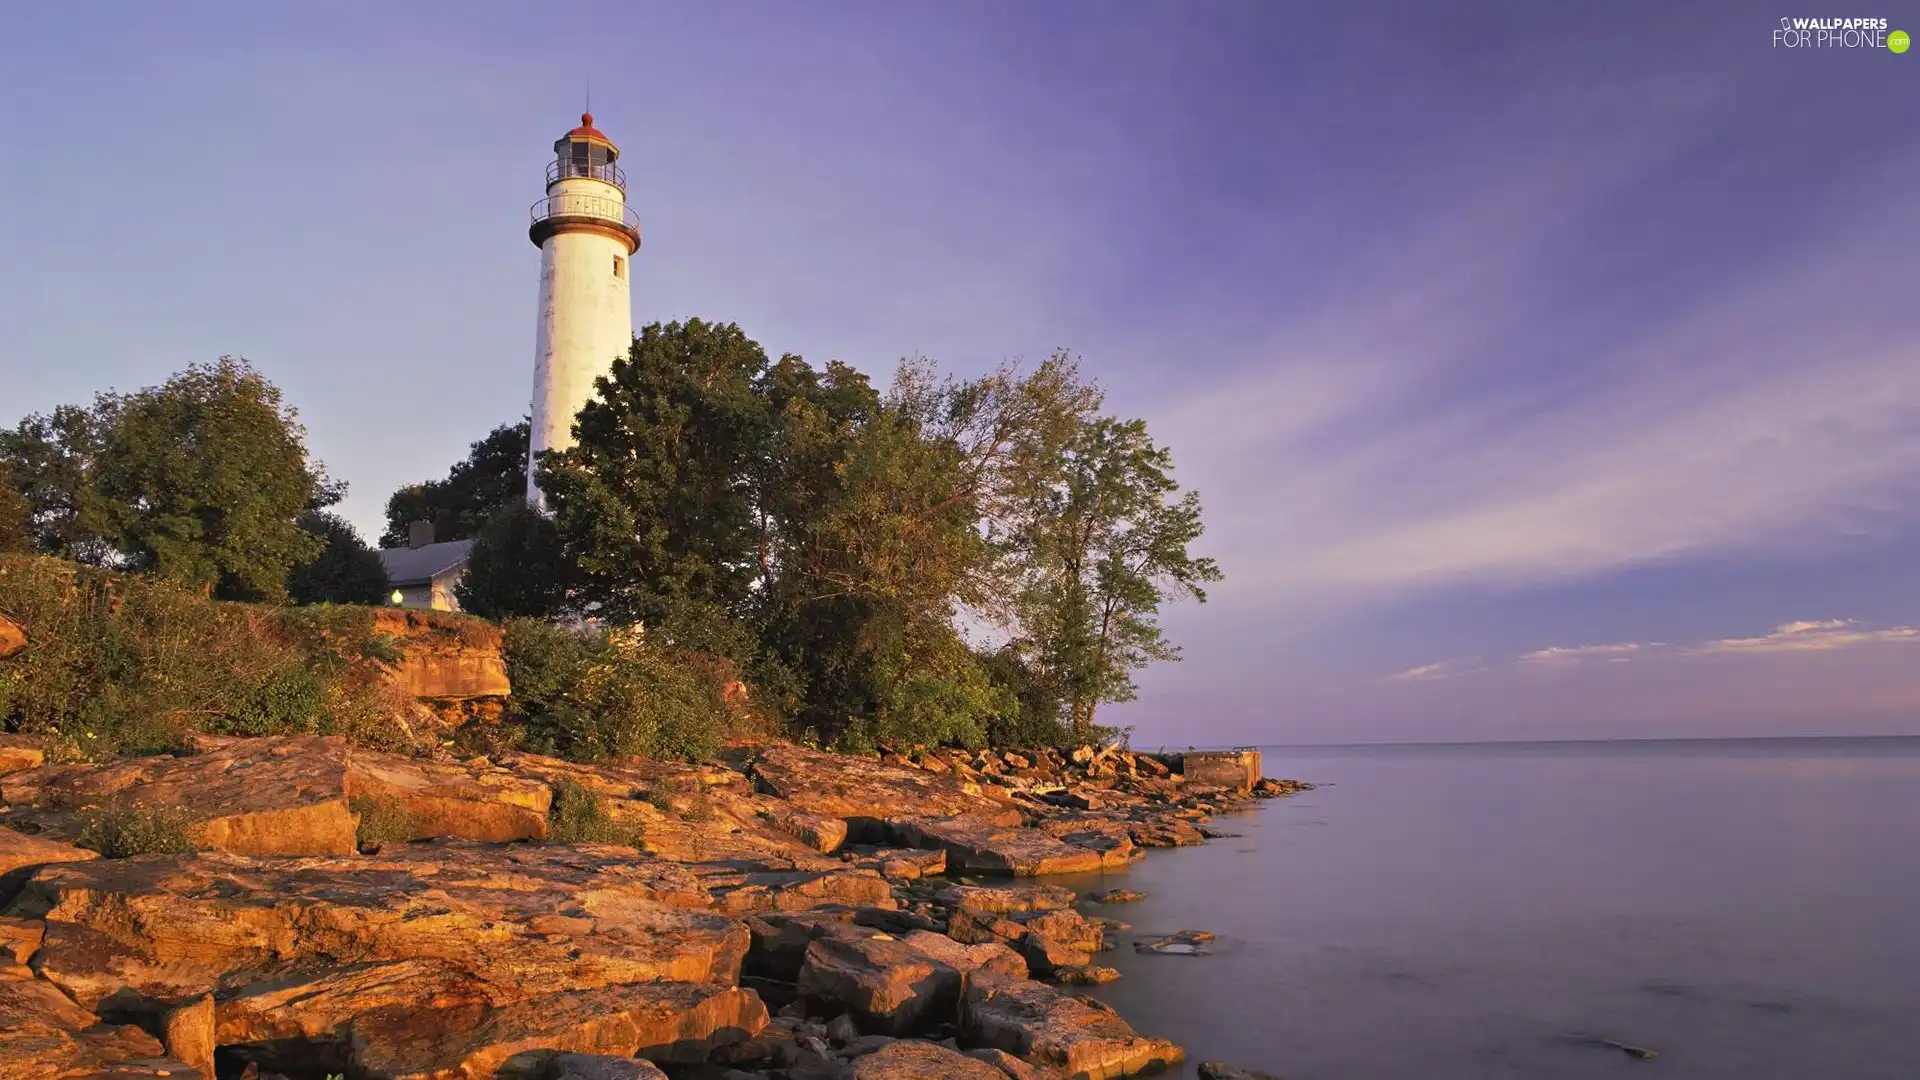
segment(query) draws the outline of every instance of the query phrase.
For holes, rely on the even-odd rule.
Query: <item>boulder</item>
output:
[[[165,1010],[160,1022],[163,1045],[169,1055],[209,1076],[213,1075],[216,1040],[216,1010],[211,994]]]
[[[1141,892],[1116,888],[1094,893],[1089,895],[1088,899],[1095,903],[1104,904],[1114,904],[1138,902],[1146,899],[1146,895]]]
[[[0,734],[0,774],[36,768],[44,764],[45,760],[44,750],[36,739],[29,736]]]
[[[943,874],[947,870],[946,853],[942,850],[934,850],[903,848],[881,848],[857,864],[863,866],[870,866],[889,878],[912,880]]]
[[[1077,829],[1060,838],[1038,829],[999,826],[962,818],[900,820],[893,824],[903,841],[913,846],[945,850],[950,870],[973,873],[1030,876],[1089,872],[1125,866],[1133,859],[1135,850],[1125,837]]]
[[[449,613],[418,609],[378,608],[373,613],[375,631],[394,638],[400,658],[390,674],[412,697],[430,700],[461,700],[508,696],[511,690],[505,665],[501,629],[483,620]]]
[[[1215,940],[1215,935],[1210,932],[1197,930],[1183,930],[1175,934],[1151,939],[1135,940],[1136,952],[1150,952],[1171,955],[1207,955],[1211,952],[1210,943]]]
[[[49,766],[0,776],[0,800],[8,804],[8,820],[42,828],[47,835],[71,839],[79,827],[79,813],[91,807],[128,803],[181,808],[192,820],[197,845],[241,855],[346,855],[357,851],[358,799],[394,805],[411,820],[415,838],[447,836],[488,842],[545,838],[550,788],[489,767],[440,764],[351,748],[338,736],[298,736],[253,739],[202,740],[205,752],[178,757],[162,756],[95,764]]]
[[[8,659],[24,651],[29,644],[24,628],[19,623],[0,613],[0,660]]]
[[[6,828],[0,828],[0,881],[17,871],[52,864],[93,860],[99,858],[98,853],[56,841]],[[0,885],[0,905],[8,899],[10,892]]]
[[[967,945],[945,935],[928,931],[914,931],[901,937],[904,943],[968,976],[978,970],[1024,979],[1028,973],[1026,963],[1018,953],[998,941]]]
[[[965,1051],[967,1056],[994,1066],[1009,1080],[1051,1080],[1059,1074],[1052,1070],[1043,1070],[1004,1051],[994,1048],[984,1048]]]
[[[963,985],[961,972],[901,940],[877,933],[868,936],[823,936],[809,943],[798,979],[798,988],[811,1013],[848,1012],[863,1032],[896,1035],[911,1033],[953,1018]]]
[[[925,816],[965,818],[990,824],[1011,825],[1021,820],[1019,810],[971,791],[947,773],[932,773],[911,765],[891,765],[871,758],[827,753],[781,744],[762,748],[751,764],[752,775],[762,790],[806,811],[847,821],[852,839],[863,841],[884,839],[888,819]]]
[[[618,849],[543,847],[516,850],[458,845],[416,845],[394,856],[262,860],[216,853],[63,864],[39,869],[10,908],[9,915],[46,921],[45,938],[33,962],[40,974],[85,1007],[111,996],[128,1004],[177,1002],[214,991],[326,970],[409,961],[451,968],[488,1002],[516,1001],[531,992],[582,990],[654,980],[734,983],[749,943],[747,928],[724,916],[661,905],[654,866],[614,860]],[[409,971],[409,985],[425,976]]]
[[[854,1060],[843,1074],[849,1080],[1005,1080],[1006,1074],[994,1066],[934,1043],[914,1040],[900,1040]]]
[[[836,852],[846,839],[849,828],[844,820],[793,808],[778,808],[762,811],[763,819],[774,828],[798,839],[814,850],[824,853]]]
[[[748,862],[690,864],[689,868],[710,896],[713,909],[736,915],[780,911],[797,911],[828,905],[848,905],[893,908],[896,904],[886,879],[873,870],[851,869],[825,870],[790,870]]]
[[[667,1080],[667,1075],[651,1062],[641,1059],[593,1054],[562,1053],[555,1056],[548,1066],[544,1080]]]
[[[220,1044],[265,1070],[289,1064],[288,1053],[337,1055],[351,1074],[394,1080],[440,1080],[444,1077],[491,1077],[503,1072],[536,1075],[557,1051],[671,1062],[701,1062],[717,1047],[749,1038],[767,1024],[767,1011],[752,991],[710,983],[652,982],[544,993],[530,992],[507,1001],[499,988],[479,988],[451,969],[420,965],[381,965],[383,969],[334,969],[304,983],[273,979],[242,990],[221,1005]]]
[[[0,916],[0,967],[28,964],[40,947],[44,937],[45,925],[43,921],[9,916]]]
[[[963,1036],[975,1044],[1000,1049],[1039,1065],[1062,1069],[1072,1076],[1098,1080],[1121,1077],[1180,1062],[1185,1053],[1170,1041],[1139,1035],[1109,1007],[1093,999],[1071,995],[1041,983],[980,973],[972,980],[962,1000]]]
[[[23,967],[0,967],[0,1077],[22,1080],[130,1080],[147,1077],[197,1078],[211,1080],[212,1076],[168,1056],[160,1041],[137,1027],[102,1024],[97,1016],[72,1002],[50,984],[35,978]]]

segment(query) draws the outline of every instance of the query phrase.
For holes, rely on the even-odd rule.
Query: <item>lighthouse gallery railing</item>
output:
[[[637,231],[640,223],[637,214],[620,200],[598,196],[570,193],[557,193],[535,202],[530,208],[530,222],[535,223],[558,218],[595,218],[617,223],[629,229]]]

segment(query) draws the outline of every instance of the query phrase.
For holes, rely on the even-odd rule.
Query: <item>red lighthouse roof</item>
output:
[[[602,143],[609,146],[613,145],[610,138],[593,126],[594,118],[590,112],[582,112],[580,125],[567,133],[564,139],[568,141],[589,141]]]

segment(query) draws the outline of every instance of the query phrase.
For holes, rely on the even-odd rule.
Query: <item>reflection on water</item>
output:
[[[1151,856],[1103,882],[1146,891],[1147,901],[1095,911],[1132,922],[1138,935],[1206,928],[1221,937],[1211,957],[1136,955],[1126,940],[1104,959],[1126,975],[1098,992],[1144,1030],[1182,1042],[1195,1061],[1216,1058],[1298,1080],[1479,1080],[1634,1076],[1740,1080],[1914,1080],[1920,1072],[1920,739],[1822,739],[1266,749],[1267,773],[1324,782],[1321,789],[1216,822],[1241,837]],[[1653,1048],[1660,1056],[1641,1061],[1618,1047]]]

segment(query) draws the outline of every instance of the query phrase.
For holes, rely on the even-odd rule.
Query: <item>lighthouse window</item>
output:
[[[626,259],[617,256],[613,258],[613,273],[616,278],[624,278],[626,269]]]

